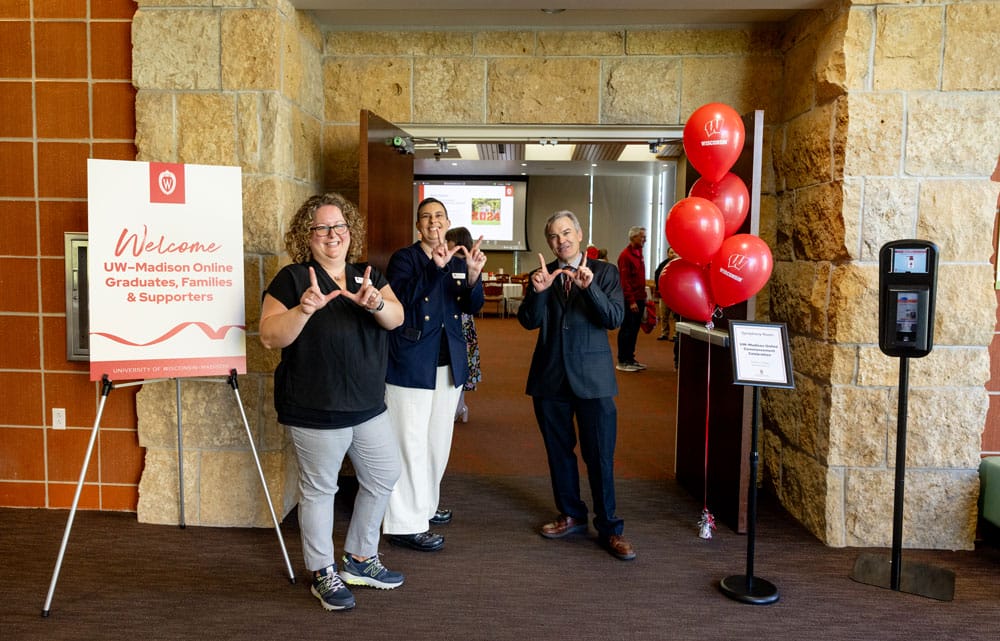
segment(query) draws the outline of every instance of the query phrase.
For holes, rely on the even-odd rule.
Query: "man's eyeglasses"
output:
[[[345,223],[339,223],[332,225],[318,225],[310,227],[309,230],[318,236],[329,236],[333,232],[341,236],[345,235],[350,229],[349,225]]]

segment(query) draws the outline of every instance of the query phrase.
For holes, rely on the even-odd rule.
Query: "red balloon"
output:
[[[722,213],[725,225],[725,237],[732,236],[740,229],[749,211],[750,203],[750,198],[748,190],[742,179],[730,172],[717,182],[711,182],[701,176],[692,186],[689,195],[704,198],[714,203]]]
[[[683,317],[706,322],[711,320],[716,306],[711,293],[707,269],[687,261],[680,257],[669,262],[661,272],[657,285],[660,294],[666,306]]]
[[[712,182],[717,182],[730,170],[738,158],[744,145],[745,130],[741,117],[730,107],[721,103],[709,103],[695,110],[686,123],[683,132],[683,145],[685,153],[692,166],[705,178]]]
[[[680,200],[670,209],[665,224],[665,233],[669,245],[682,258],[699,265],[707,265],[716,253],[725,237],[725,223],[722,215],[717,206],[707,199],[696,197],[689,197]]]
[[[747,234],[736,234],[726,239],[713,259],[709,268],[709,279],[714,299],[719,306],[726,307],[746,300],[761,290],[770,277],[773,265],[771,251],[765,242],[755,235]]]

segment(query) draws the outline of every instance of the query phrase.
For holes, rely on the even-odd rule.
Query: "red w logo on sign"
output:
[[[150,162],[149,169],[150,203],[185,204],[185,173],[183,164],[169,163],[158,163]]]

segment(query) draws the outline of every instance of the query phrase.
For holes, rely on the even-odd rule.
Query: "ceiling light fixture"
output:
[[[546,9],[545,8],[541,9],[541,11],[546,14],[550,15],[554,15],[562,13],[566,11],[566,9]]]

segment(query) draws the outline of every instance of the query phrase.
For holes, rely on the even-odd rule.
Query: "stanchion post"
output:
[[[746,573],[742,575],[732,575],[725,578],[720,582],[720,589],[727,596],[735,600],[750,604],[761,605],[775,603],[779,598],[778,588],[767,580],[754,576],[754,565],[757,511],[757,480],[759,460],[758,443],[760,405],[760,388],[755,386],[753,392],[751,439],[751,449],[749,459],[749,482],[747,502],[747,550]]]

